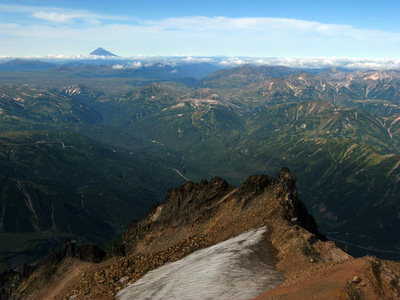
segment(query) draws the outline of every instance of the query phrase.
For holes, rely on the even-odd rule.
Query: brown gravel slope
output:
[[[373,257],[364,257],[366,258],[350,259],[345,261],[330,263],[318,263],[311,267],[297,270],[299,271],[287,274],[287,281],[283,284],[255,298],[256,300],[269,299],[400,299],[400,283],[399,279],[400,267],[400,263],[389,261],[382,261]]]
[[[374,258],[354,259],[335,246],[333,242],[324,241],[324,236],[319,233],[315,222],[299,199],[295,185],[295,176],[285,167],[275,178],[267,176],[252,176],[239,188],[232,187],[223,180],[218,178],[198,183],[189,182],[174,190],[170,190],[163,204],[155,208],[144,218],[132,222],[123,237],[126,255],[122,257],[113,257],[99,264],[81,262],[72,258],[65,260],[58,265],[42,267],[20,286],[18,293],[18,299],[114,299],[117,292],[128,283],[135,281],[151,270],[170,262],[178,260],[198,249],[206,247],[235,236],[249,229],[264,225],[268,227],[269,250],[274,256],[277,269],[283,272],[286,280],[284,284],[260,295],[260,299],[397,299],[399,295],[399,287],[400,269],[398,263],[382,261]],[[358,276],[361,281],[356,278],[353,283],[354,276]]]

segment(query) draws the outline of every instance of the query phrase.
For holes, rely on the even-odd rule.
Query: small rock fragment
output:
[[[129,279],[127,278],[129,277],[125,276],[121,278],[120,278],[119,282],[122,284],[123,284]]]

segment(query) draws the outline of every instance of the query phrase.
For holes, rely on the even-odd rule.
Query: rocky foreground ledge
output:
[[[177,261],[199,249],[206,248],[239,235],[249,230],[266,226],[268,233],[266,240],[267,250],[271,255],[274,266],[286,278],[284,283],[261,294],[259,299],[293,299],[304,298],[333,299],[377,299],[381,298],[394,299],[400,297],[400,263],[379,260],[373,257],[354,259],[329,241],[319,232],[315,221],[299,198],[296,188],[296,179],[289,169],[283,168],[275,178],[265,175],[255,175],[246,180],[240,188],[232,187],[225,181],[217,177],[208,182],[204,180],[199,183],[189,182],[178,188],[169,190],[163,203],[152,208],[146,216],[131,223],[123,237],[123,244],[114,246],[103,260],[99,263],[83,261],[76,256],[63,258],[40,267],[15,290],[11,298],[18,299],[115,299],[117,293],[129,284],[134,283],[150,271],[171,262]]]

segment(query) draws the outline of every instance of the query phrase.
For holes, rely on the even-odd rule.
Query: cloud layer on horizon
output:
[[[0,57],[0,64],[16,58],[32,60],[41,60],[55,63],[59,65],[74,61],[79,61],[96,60],[101,63],[112,64],[114,69],[140,69],[145,67],[162,66],[169,66],[174,67],[179,65],[205,63],[216,65],[222,68],[231,68],[249,65],[256,66],[282,66],[299,69],[320,69],[339,68],[351,70],[400,70],[400,59],[374,58],[359,58],[337,57],[230,57],[212,56],[208,57],[184,56],[138,56],[116,57],[111,57],[88,55],[59,55],[55,56],[30,56],[8,57]]]
[[[219,62],[220,65],[224,67],[229,67],[242,66],[248,64],[259,66],[265,65],[272,66],[284,66],[292,68],[307,69],[319,69],[340,68],[352,70],[356,70],[360,69],[365,70],[400,70],[400,59],[372,58],[359,58],[337,57],[310,57],[306,58],[294,57],[260,58],[250,57],[230,57]]]
[[[228,56],[297,57],[341,56],[346,57],[397,57],[400,52],[400,33],[358,28],[347,24],[328,24],[312,21],[285,18],[243,17],[238,18],[198,16],[160,19],[156,20],[143,20],[131,17],[100,14],[82,10],[46,7],[0,4],[0,16],[6,16],[0,19],[0,34],[2,41],[0,48],[0,55],[17,56],[21,55],[72,54],[95,48],[101,45],[123,55],[139,54],[144,55],[169,56],[178,55],[209,56],[224,55]]]

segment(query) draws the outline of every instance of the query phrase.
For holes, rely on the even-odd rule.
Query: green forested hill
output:
[[[167,189],[185,182],[174,170],[139,154],[113,145],[99,142],[103,140],[139,147],[140,141],[112,128],[93,124],[101,122],[101,114],[78,101],[80,94],[75,97],[65,95],[65,91],[57,91],[27,88],[6,87],[1,90],[0,105],[1,109],[0,120],[0,213],[1,257],[3,261],[16,256],[12,252],[30,253],[34,258],[36,249],[43,251],[43,244],[54,243],[53,239],[68,236],[82,241],[97,242],[108,241],[119,235],[133,218],[140,217],[154,202],[162,200]],[[36,242],[26,243],[32,238]],[[91,136],[99,141],[86,137]]]
[[[30,251],[40,247],[40,241],[69,236],[88,241],[101,241],[111,238],[129,222],[140,215],[155,201],[162,201],[167,188],[179,185],[187,178],[194,181],[219,176],[238,185],[249,176],[256,173],[274,174],[287,165],[297,176],[301,196],[325,233],[330,237],[363,247],[389,251],[396,257],[400,220],[400,198],[398,194],[400,174],[398,72],[339,72],[332,70],[319,76],[284,68],[245,68],[219,71],[209,76],[196,88],[173,82],[150,83],[139,87],[131,86],[129,80],[113,78],[110,82],[86,79],[85,84],[61,85],[6,85],[0,87],[0,182],[1,238],[7,241],[2,252],[3,258],[12,256],[13,251],[26,252],[28,247],[21,247],[21,242],[29,241]],[[384,252],[371,252],[377,256]]]
[[[18,131],[0,133],[0,160],[1,180],[0,191],[0,209],[1,213],[0,233],[33,234],[47,232],[50,237],[69,236],[82,241],[102,242],[115,238],[133,218],[141,217],[154,202],[162,200],[165,192],[169,187],[178,185],[184,181],[173,169],[131,152],[115,147],[107,146],[71,132],[47,131]],[[8,248],[2,244],[2,251]]]
[[[260,93],[253,97],[256,84],[247,84],[247,88],[219,89],[202,88],[185,92],[171,89],[158,90],[152,95],[148,88],[140,89],[140,96],[110,99],[108,104],[118,110],[113,116],[122,115],[113,125],[146,143],[153,143],[156,157],[167,162],[180,163],[179,169],[188,179],[199,180],[204,177],[221,176],[237,184],[253,173],[276,173],[283,164],[289,167],[298,177],[300,193],[326,232],[332,237],[362,246],[389,250],[398,247],[399,206],[400,198],[397,194],[399,186],[399,163],[398,115],[387,115],[386,105],[389,101],[395,108],[399,99],[387,97],[382,100],[374,99],[378,105],[374,108],[380,111],[379,115],[373,114],[370,109],[360,110],[360,103],[371,101],[360,94],[351,96],[350,91],[340,92],[332,85],[328,88],[329,83],[308,73],[300,73],[269,80],[280,85],[273,93]],[[134,114],[124,112],[129,110],[141,112],[128,120]],[[340,106],[340,99],[346,99],[345,107]],[[260,85],[265,86],[267,81],[262,81]],[[378,83],[372,82],[377,89]],[[103,122],[109,122],[106,116]],[[392,87],[398,88],[395,82]]]

